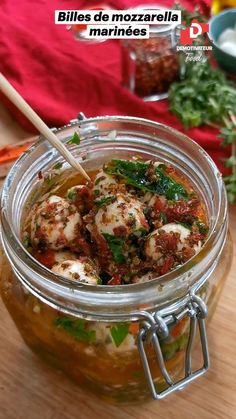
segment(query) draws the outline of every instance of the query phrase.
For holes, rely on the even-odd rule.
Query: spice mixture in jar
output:
[[[178,80],[180,72],[180,66],[177,53],[173,48],[170,37],[165,36],[161,36],[156,36],[154,35],[148,39],[126,40],[123,43],[123,64],[122,73],[124,85],[131,89],[138,95],[144,98],[151,100],[151,97],[161,95],[166,93],[172,83]]]

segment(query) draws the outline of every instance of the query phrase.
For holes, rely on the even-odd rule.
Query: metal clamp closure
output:
[[[145,374],[150,391],[154,399],[162,399],[175,391],[183,389],[188,384],[205,373],[209,367],[209,356],[207,339],[205,323],[205,319],[207,315],[207,306],[201,298],[193,293],[192,292],[182,310],[162,318],[159,313],[148,314],[142,324],[138,337],[138,347]],[[189,316],[190,320],[190,325],[188,341],[185,356],[185,370],[184,377],[175,383],[166,367],[165,362],[161,348],[160,340],[168,337],[169,333],[168,324],[181,320],[184,316]],[[166,383],[167,387],[165,390],[158,392],[155,385],[145,348],[145,343],[152,343],[155,352],[157,364]],[[196,330],[198,324],[203,360],[203,365],[197,371],[192,371],[192,351],[196,335]]]

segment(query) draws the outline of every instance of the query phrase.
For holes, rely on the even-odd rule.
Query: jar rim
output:
[[[80,296],[86,299],[85,294],[88,294],[88,298],[94,295],[103,297],[103,303],[108,302],[108,297],[112,300],[112,304],[116,304],[120,306],[121,302],[122,296],[129,296],[133,303],[139,301],[138,297],[134,298],[134,294],[140,295],[149,288],[156,291],[156,287],[161,283],[170,283],[181,277],[193,267],[195,267],[200,263],[201,259],[213,246],[227,217],[227,210],[225,189],[223,183],[222,178],[214,162],[202,148],[194,141],[184,134],[171,127],[146,119],[127,116],[99,116],[92,118],[87,118],[81,121],[75,120],[69,124],[54,131],[63,135],[68,129],[79,125],[81,127],[92,124],[106,121],[115,122],[135,123],[141,126],[150,126],[172,135],[177,136],[185,143],[190,141],[195,150],[199,152],[206,161],[211,171],[213,177],[217,180],[218,190],[218,194],[220,198],[221,204],[218,209],[211,231],[204,245],[200,251],[182,266],[160,277],[156,278],[144,283],[115,286],[76,284],[71,285],[71,281],[66,281],[64,277],[60,277],[36,261],[27,251],[22,244],[14,227],[10,225],[6,211],[8,204],[9,190],[16,175],[23,162],[30,161],[32,153],[43,143],[47,141],[40,136],[40,140],[28,149],[17,161],[11,169],[5,181],[2,192],[1,203],[1,209],[2,237],[4,242],[6,238],[6,231],[10,232],[16,247],[20,250],[21,256],[24,260],[24,268],[28,262],[28,268],[39,273],[38,280],[43,278],[50,287],[54,285],[61,295],[65,296],[65,287],[71,286],[69,294],[74,293],[73,302]],[[5,252],[10,251],[5,244]],[[38,296],[40,298],[41,289]],[[20,271],[17,272],[20,277]],[[35,283],[32,289],[35,288]]]

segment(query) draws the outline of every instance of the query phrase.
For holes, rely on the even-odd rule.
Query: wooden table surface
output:
[[[182,392],[170,396],[161,402],[152,401],[143,405],[133,406],[118,406],[110,405],[84,392],[77,386],[66,378],[61,372],[51,369],[34,355],[23,342],[2,302],[0,300],[0,334],[1,338],[0,351],[0,419],[94,419],[98,417],[102,419],[152,419],[156,418],[165,419],[236,419],[236,413],[236,254],[236,206],[231,206],[230,211],[230,227],[234,242],[234,255],[233,264],[215,314],[208,327],[208,333],[211,361],[211,369],[205,376],[199,379]],[[28,138],[29,134],[20,129],[4,108],[0,104],[0,145]]]

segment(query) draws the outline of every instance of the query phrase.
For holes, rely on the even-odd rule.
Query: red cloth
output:
[[[88,8],[100,2],[96,1],[78,0],[18,0],[17,3],[11,0],[1,0],[0,21],[0,70],[8,79],[25,99],[49,126],[61,126],[77,116],[79,111],[84,112],[86,116],[109,115],[127,115],[151,119],[171,126],[179,130],[184,131],[182,126],[175,116],[169,113],[167,101],[145,103],[139,98],[121,86],[121,62],[119,42],[112,40],[98,44],[91,44],[75,41],[71,31],[66,30],[66,25],[54,25],[54,10],[59,9],[75,9]],[[219,148],[219,141],[216,130],[206,127],[188,130],[187,134],[207,150],[213,157],[218,165],[222,168],[219,158],[226,152]],[[116,9],[126,8],[139,4],[154,4],[155,1],[104,0],[100,3],[105,3]],[[29,129],[28,123],[11,104],[11,109],[20,123]],[[173,1],[163,1],[159,0],[155,3],[168,7],[173,5]],[[195,1],[184,0],[181,3],[191,9]]]

